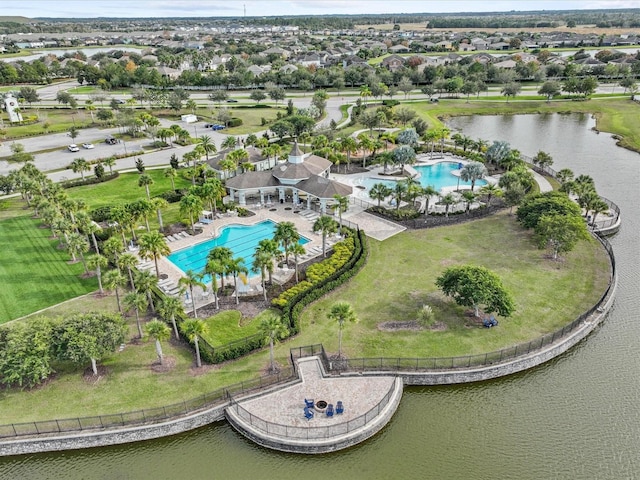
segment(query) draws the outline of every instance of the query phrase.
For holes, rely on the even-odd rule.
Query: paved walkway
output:
[[[382,428],[392,416],[402,396],[402,380],[393,376],[326,376],[318,357],[307,357],[297,360],[300,382],[275,391],[239,401],[228,408],[226,414],[235,428],[258,443],[278,450],[318,453],[347,447],[368,438]],[[345,412],[328,417],[322,410],[314,409],[314,417],[308,421],[304,415],[305,399],[313,399],[316,403],[323,400],[334,405],[342,400]]]

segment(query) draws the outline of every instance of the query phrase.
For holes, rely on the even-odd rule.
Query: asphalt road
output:
[[[94,128],[80,129],[78,137],[73,140],[65,133],[47,134],[19,140],[27,152],[34,152],[36,166],[43,172],[51,172],[47,175],[55,181],[80,177],[80,173],[74,173],[68,167],[75,158],[83,158],[89,162],[114,155],[122,155],[141,150],[152,142],[148,137],[111,145],[106,144],[104,140],[109,135],[113,135],[119,131],[118,127],[111,128]],[[170,156],[175,153],[179,158],[194,147],[173,146],[164,149],[117,160],[115,170],[123,170],[135,168],[136,158],[142,158],[146,166],[150,167],[168,165]],[[338,124],[342,120],[341,105],[355,103],[356,96],[331,95],[327,102],[327,115],[318,123],[318,127],[327,127],[333,119]],[[169,126],[176,123],[193,132],[192,136],[208,135],[219,149],[227,134],[204,128],[204,121],[189,124],[161,119],[162,126]],[[37,90],[43,105],[57,105],[55,99],[58,92],[68,90],[78,86],[78,82],[74,80],[58,84],[45,86]],[[297,108],[308,107],[311,103],[312,94],[290,94],[286,97],[291,99]],[[231,97],[238,100],[238,104],[254,104],[249,98],[250,92],[231,92]],[[598,86],[597,93],[623,93],[622,87],[607,84]],[[208,93],[192,92],[190,96],[200,104],[212,104],[208,99]],[[5,175],[20,166],[0,160],[0,175]],[[6,142],[0,146],[0,157],[11,156],[11,142]],[[73,95],[82,103],[91,97],[85,93]],[[79,152],[70,152],[67,147],[71,142],[81,147]],[[411,93],[411,100],[426,99],[425,94]],[[95,148],[88,150],[82,148],[81,143],[92,143]],[[492,90],[483,94],[496,95],[497,91]],[[113,95],[114,98],[129,98],[125,95]],[[264,131],[254,133],[260,137]],[[240,134],[240,139],[247,136]],[[405,98],[401,95],[397,98]]]

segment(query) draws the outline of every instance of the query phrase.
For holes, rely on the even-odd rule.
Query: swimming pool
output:
[[[429,185],[434,187],[438,191],[444,187],[458,187],[458,177],[451,173],[459,169],[459,163],[446,161],[430,165],[414,165],[411,167],[421,174],[418,180],[423,188]],[[364,178],[362,184],[368,191],[375,183],[382,183],[392,188],[396,181],[392,180],[369,178]],[[484,180],[477,180],[474,186],[479,187],[488,183]],[[472,182],[465,182],[460,179],[459,185],[470,187]]]
[[[241,225],[231,225],[223,227],[218,236],[172,253],[166,258],[184,272],[191,270],[202,273],[207,262],[207,256],[212,249],[219,246],[223,246],[231,249],[234,258],[240,257],[244,258],[244,263],[249,271],[249,276],[257,275],[251,272],[253,256],[260,241],[264,239],[272,239],[277,224],[269,219],[255,224],[247,226]],[[299,242],[302,246],[311,240],[301,236]],[[210,283],[211,279],[208,275],[202,281],[206,283]]]

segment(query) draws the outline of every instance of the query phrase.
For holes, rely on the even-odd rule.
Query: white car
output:
[[[84,149],[93,149],[94,147],[94,145],[90,143],[83,143],[82,146]]]
[[[71,144],[68,146],[68,150],[71,152],[78,152],[80,150],[78,146],[75,144]]]

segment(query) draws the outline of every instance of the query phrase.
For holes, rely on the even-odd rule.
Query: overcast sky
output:
[[[29,17],[60,17],[64,18],[95,17],[201,17],[242,16],[244,5],[248,16],[298,15],[384,13],[419,13],[505,11],[588,9],[615,8],[640,8],[640,2],[636,0],[525,0],[494,1],[476,0],[313,0],[114,0],[0,0],[0,15],[15,15]]]

